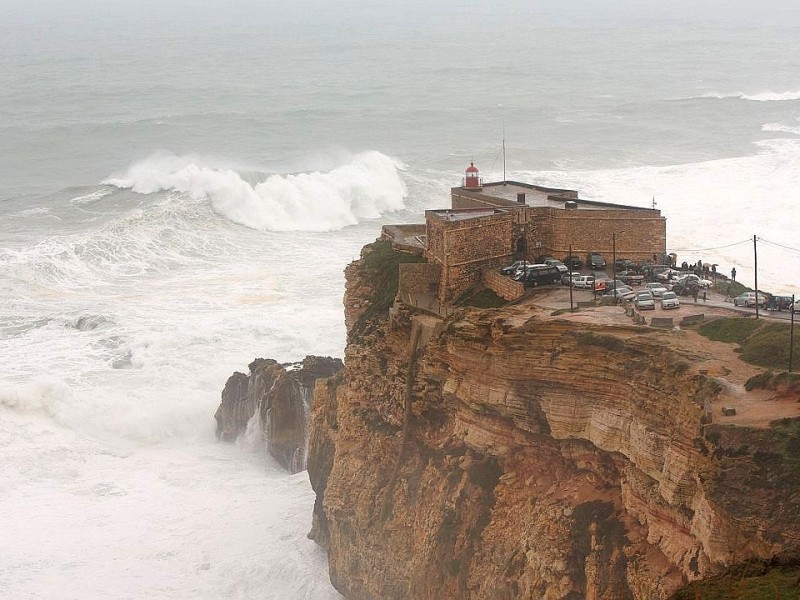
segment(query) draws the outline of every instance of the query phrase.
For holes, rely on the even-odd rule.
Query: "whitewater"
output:
[[[213,416],[227,377],[259,356],[294,362],[308,354],[344,356],[343,269],[387,223],[422,222],[425,209],[443,207],[472,159],[488,181],[503,178],[501,146],[505,129],[508,179],[579,190],[583,198],[659,208],[667,219],[667,248],[684,261],[712,261],[753,285],[752,235],[759,236],[759,287],[781,293],[800,293],[800,39],[795,25],[672,22],[666,27],[618,15],[622,22],[561,8],[542,13],[508,0],[486,14],[450,2],[403,11],[356,2],[310,7],[211,3],[189,14],[173,1],[143,9],[50,1],[0,7],[0,445],[0,596],[18,599],[335,599],[323,551],[307,539],[314,496],[305,473],[288,475],[270,460],[261,444],[217,442]],[[463,34],[480,20],[480,41]]]

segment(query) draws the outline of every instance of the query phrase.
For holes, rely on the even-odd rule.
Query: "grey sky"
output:
[[[621,0],[496,0],[490,1],[438,0],[296,0],[289,2],[282,0],[47,0],[4,0],[0,4],[0,15],[7,21],[51,21],[79,19],[95,23],[106,20],[127,21],[131,24],[145,22],[194,22],[198,20],[217,19],[224,23],[251,18],[295,21],[332,22],[362,22],[366,24],[393,24],[452,23],[461,27],[486,21],[490,24],[514,23],[518,19],[532,20],[544,26],[649,24],[668,23],[725,23],[735,26],[800,26],[800,4],[794,0]]]

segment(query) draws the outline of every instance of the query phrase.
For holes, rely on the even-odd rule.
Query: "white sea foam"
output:
[[[778,123],[767,123],[762,126],[763,131],[779,132],[792,133],[800,136],[800,126],[794,125],[789,125]]]
[[[699,259],[720,263],[721,270],[727,273],[735,266],[738,280],[752,286],[754,281],[752,235],[765,239],[759,246],[759,287],[777,293],[800,292],[800,273],[796,224],[800,219],[800,140],[783,138],[758,143],[759,152],[751,156],[661,167],[652,166],[605,170],[558,172],[524,172],[520,178],[555,186],[580,189],[581,197],[648,207],[655,196],[658,208],[667,219],[667,249],[678,253],[680,261],[694,262]],[[609,241],[597,240],[598,249],[612,246]]]
[[[146,194],[169,190],[184,193],[195,199],[208,199],[218,213],[235,222],[255,229],[273,231],[334,231],[366,219],[375,219],[385,213],[402,209],[407,190],[400,174],[402,167],[400,163],[378,152],[369,152],[354,156],[350,162],[324,173],[318,172],[268,176],[265,181],[253,185],[242,177],[240,173],[217,162],[195,156],[154,155],[133,165],[122,175],[109,178],[104,183]]]
[[[762,102],[789,101],[796,100],[800,100],[800,91],[774,92],[765,92],[749,94],[741,92],[729,93],[722,93],[713,91],[702,94],[701,98],[722,99],[739,99]]]
[[[91,192],[87,194],[74,197],[68,202],[72,205],[84,205],[103,198],[113,193],[113,190],[108,188],[102,188],[102,189]]]

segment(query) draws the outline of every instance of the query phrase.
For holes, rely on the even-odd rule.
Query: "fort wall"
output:
[[[485,268],[495,268],[508,264],[512,258],[513,213],[499,211],[492,214],[467,218],[451,218],[447,211],[426,211],[427,234],[428,246],[426,255],[430,261],[440,265],[442,270],[439,292],[439,300],[443,302],[449,301],[471,286],[480,281],[481,271]]]
[[[500,297],[509,301],[517,300],[524,295],[524,286],[521,282],[515,281],[509,277],[502,275],[495,269],[487,269],[483,269],[481,280],[484,286],[493,291]]]

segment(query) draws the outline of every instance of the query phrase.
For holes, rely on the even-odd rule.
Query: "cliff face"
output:
[[[309,454],[309,474],[317,496],[312,537],[328,548],[332,582],[349,600],[407,598],[661,599],[689,580],[715,573],[720,567],[754,556],[769,556],[792,545],[798,534],[796,481],[784,488],[750,476],[762,452],[775,441],[743,428],[730,429],[707,425],[709,405],[719,386],[692,367],[693,357],[670,346],[661,334],[644,328],[572,322],[538,314],[529,306],[486,311],[463,310],[436,328],[430,318],[399,309],[390,322],[377,321],[351,331],[343,374],[316,386]],[[359,283],[370,280],[361,260],[348,268],[346,310],[351,326],[368,303],[369,292]]]
[[[225,441],[235,441],[239,436],[247,433],[265,444],[267,450],[283,467],[293,473],[305,469],[307,429],[312,393],[316,379],[332,376],[342,368],[342,362],[338,359],[323,357],[308,356],[301,363],[284,365],[270,359],[258,359],[249,365],[249,375],[237,372],[229,378],[222,393],[222,401],[215,415],[217,422],[217,437]]]

